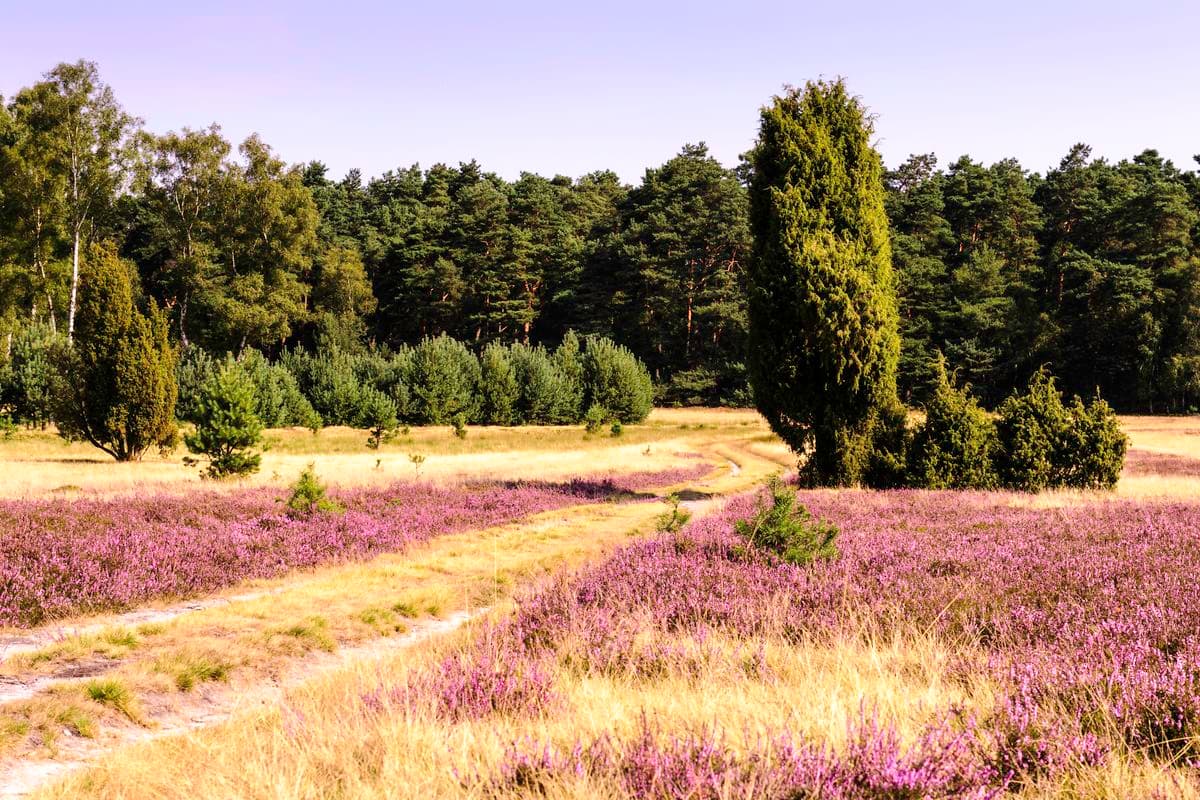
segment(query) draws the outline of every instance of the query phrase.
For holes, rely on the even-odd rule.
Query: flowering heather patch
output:
[[[812,742],[795,742],[785,733],[769,743],[738,752],[725,745],[718,730],[680,737],[665,736],[644,720],[639,735],[624,743],[605,736],[585,745],[577,743],[570,754],[560,753],[550,746],[527,742],[513,745],[484,791],[495,797],[510,797],[515,793],[540,794],[553,783],[589,778],[602,782],[615,782],[628,796],[648,800],[713,800],[733,796],[746,798],[819,798],[823,800],[858,800],[906,798],[982,800],[1000,795],[996,772],[976,757],[973,726],[946,722],[935,725],[911,748],[904,748],[895,730],[865,717],[850,728],[847,747],[839,754]]]
[[[31,626],[53,618],[79,612],[119,609],[157,598],[189,596],[226,587],[245,579],[275,577],[297,568],[364,559],[453,531],[499,524],[545,510],[627,496],[652,486],[673,484],[708,472],[707,465],[564,483],[486,483],[468,487],[445,488],[421,483],[406,483],[337,493],[345,512],[289,517],[275,490],[257,489],[234,493],[199,492],[181,496],[153,496],[136,499],[91,499],[0,502],[0,626]]]
[[[1000,691],[995,703],[977,725],[951,720],[931,726],[917,756],[901,754],[884,731],[865,729],[851,736],[851,747],[834,755],[801,743],[784,759],[777,752],[732,756],[715,740],[648,744],[582,743],[569,758],[529,743],[516,747],[493,780],[510,787],[535,775],[606,774],[634,797],[717,796],[717,786],[783,786],[756,796],[951,797],[1018,785],[1029,778],[1102,762],[1112,750],[1132,749],[1173,764],[1193,761],[1200,732],[1200,587],[1194,577],[1200,554],[1200,504],[1114,501],[1052,509],[1014,507],[998,492],[800,492],[801,503],[841,527],[839,558],[797,568],[744,545],[733,524],[754,512],[754,498],[744,497],[676,532],[633,544],[577,574],[561,578],[522,600],[513,616],[499,624],[490,641],[507,641],[508,661],[542,665],[552,658],[569,671],[630,675],[651,680],[663,672],[694,675],[696,662],[721,656],[703,647],[706,635],[745,641],[750,653],[755,640],[796,641],[824,634],[857,635],[865,619],[876,631],[924,630],[971,646],[960,668],[988,673]],[[821,775],[857,775],[849,784],[862,791],[819,789],[806,769]],[[646,752],[662,785],[629,782],[643,756]],[[906,791],[885,789],[897,774],[916,775]],[[777,783],[778,770],[799,769],[796,783]],[[541,713],[540,705],[509,706],[506,712]]]

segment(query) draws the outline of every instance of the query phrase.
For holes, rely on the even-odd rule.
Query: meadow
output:
[[[837,557],[797,567],[745,542],[734,524],[755,514],[766,477],[789,470],[793,460],[753,413],[660,409],[620,437],[585,436],[580,428],[475,429],[462,441],[443,429],[417,429],[377,453],[364,453],[356,431],[276,432],[261,475],[245,484],[211,488],[170,457],[139,465],[101,464],[36,433],[0,445],[5,604],[0,641],[0,781],[8,794],[97,798],[540,797],[563,798],[1187,798],[1200,796],[1196,749],[1200,742],[1200,592],[1194,578],[1200,551],[1200,423],[1188,418],[1124,418],[1133,446],[1115,494],[801,490],[798,501],[839,528]],[[291,517],[278,504],[298,468],[315,461],[342,513]],[[425,452],[420,472],[406,456]]]

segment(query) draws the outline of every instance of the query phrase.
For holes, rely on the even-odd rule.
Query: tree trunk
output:
[[[77,228],[74,233],[73,242],[72,262],[73,266],[69,309],[68,330],[68,342],[73,341],[73,336],[75,319],[77,304],[77,294],[79,278],[79,244],[80,234]]]

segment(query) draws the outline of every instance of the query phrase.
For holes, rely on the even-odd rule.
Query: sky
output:
[[[356,166],[368,177],[398,167],[477,159],[484,168],[514,179],[522,170],[574,176],[609,168],[631,183],[690,143],[705,141],[717,158],[731,167],[755,139],[758,110],[786,85],[841,75],[875,116],[876,144],[890,167],[914,153],[934,152],[945,165],[964,153],[985,162],[1016,156],[1031,171],[1054,167],[1074,142],[1088,142],[1096,155],[1119,160],[1151,147],[1189,169],[1200,143],[1200,0],[944,2],[629,2],[368,2],[357,0],[191,3],[0,0],[0,94],[9,97],[60,61],[93,60],[125,108],[156,133],[217,123],[235,143],[255,131],[290,163],[321,159],[336,178]]]

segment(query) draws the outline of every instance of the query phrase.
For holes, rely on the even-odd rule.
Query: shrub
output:
[[[1034,374],[1025,393],[1011,395],[998,409],[999,418],[996,423],[1000,449],[998,468],[1001,484],[1010,489],[1035,492],[1048,488],[1112,488],[1118,480],[1128,443],[1111,408],[1098,397],[1086,407],[1077,396],[1069,407],[1065,403],[1051,376],[1044,368]]]
[[[954,386],[947,375],[944,359],[934,363],[932,390],[926,405],[926,419],[915,434],[911,450],[910,483],[915,486],[933,489],[993,489],[998,483],[994,462],[997,446],[996,426],[966,389]]]
[[[176,408],[176,416],[180,421],[197,422],[199,411],[198,401],[203,387],[214,373],[218,370],[220,362],[212,357],[207,351],[195,346],[189,346],[182,351],[177,362],[176,373],[178,392]]]
[[[323,425],[320,416],[301,391],[294,375],[280,363],[273,364],[259,351],[251,349],[244,353],[237,363],[254,385],[256,400],[256,412],[265,427],[272,428],[299,426],[315,431]]]
[[[871,447],[863,477],[864,484],[872,488],[883,489],[902,487],[908,480],[908,460],[910,456],[911,438],[907,422],[908,410],[899,400],[893,399],[876,411],[871,428]]]
[[[112,249],[96,246],[89,252],[88,267],[80,281],[75,342],[56,349],[55,418],[61,435],[69,440],[85,440],[120,461],[138,460],[148,448],[173,446],[177,435],[174,415],[177,390],[175,371],[176,353],[169,343],[167,318],[153,303],[144,315],[134,306],[129,267],[118,258]]]
[[[301,348],[285,353],[282,362],[294,377],[301,391],[316,412],[327,425],[355,425],[362,412],[362,398],[361,385],[355,371],[355,359],[353,355],[333,347],[310,354]]]
[[[578,421],[583,410],[584,396],[584,370],[580,340],[574,331],[568,331],[554,352],[553,359],[563,382],[561,399],[557,408],[559,415],[555,422],[562,424],[570,424]]]
[[[1128,446],[1128,439],[1121,429],[1118,418],[1109,405],[1097,395],[1086,408],[1080,398],[1075,398],[1070,409],[1071,426],[1064,437],[1063,446],[1056,461],[1056,475],[1062,486],[1084,489],[1113,489],[1119,480]]]
[[[588,409],[584,416],[585,428],[587,434],[595,434],[599,432],[607,421],[611,418],[608,412],[599,405],[593,404]]]
[[[518,416],[524,424],[568,424],[578,421],[580,395],[575,373],[563,366],[565,360],[552,355],[542,346],[531,347],[519,344],[511,347],[511,355],[520,389]]]
[[[681,506],[681,499],[677,493],[673,493],[667,499],[671,506],[668,510],[656,517],[656,531],[666,533],[678,532],[691,518],[691,512]]]
[[[476,394],[480,376],[480,362],[463,344],[443,334],[436,338],[425,340],[413,350],[411,370],[411,388],[416,421],[427,424],[447,425],[460,413],[467,419],[476,419],[478,412]]]
[[[467,437],[468,433],[466,425],[466,415],[460,412],[454,416],[452,422],[454,436],[460,439],[464,439]]]
[[[204,476],[215,479],[252,473],[258,470],[262,456],[256,449],[260,443],[263,426],[256,413],[257,403],[252,382],[235,362],[228,361],[207,380],[196,399],[197,408],[196,431],[184,437],[188,452],[206,457],[209,462]]]
[[[735,525],[736,532],[755,546],[770,551],[788,564],[806,565],[818,559],[832,558],[837,555],[836,538],[840,531],[830,522],[814,518],[805,507],[796,505],[796,492],[776,477],[768,485],[770,504],[765,504],[760,497],[755,514],[751,519],[738,521]]]
[[[310,463],[301,473],[292,487],[292,492],[287,502],[289,513],[294,516],[309,516],[315,513],[329,513],[341,511],[343,506],[326,496],[326,488],[315,473],[314,464]]]
[[[359,424],[370,431],[367,444],[372,450],[395,437],[399,424],[395,406],[389,396],[371,386],[362,389],[362,407],[360,413]]]
[[[520,399],[520,386],[517,379],[517,373],[509,354],[509,349],[498,343],[491,343],[484,350],[480,358],[480,422],[492,425],[512,425],[517,421],[518,406]]]
[[[616,437],[620,437],[623,433],[624,429],[622,423],[619,421],[614,421],[610,427],[610,435],[615,438]]]
[[[653,385],[646,367],[626,348],[604,338],[589,338],[583,357],[585,388],[585,402],[589,405],[598,405],[606,409],[619,421],[626,424],[642,422],[648,415],[653,404]]]
[[[13,336],[8,364],[0,373],[0,407],[8,408],[11,419],[14,423],[43,427],[51,420],[53,411],[55,372],[53,358],[53,349],[57,338],[48,326],[38,324],[21,329]]]

